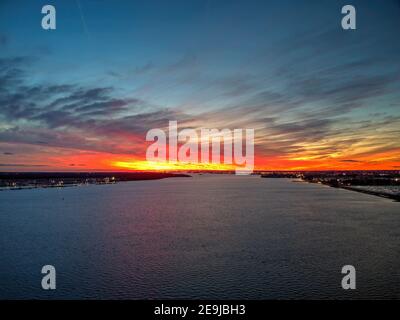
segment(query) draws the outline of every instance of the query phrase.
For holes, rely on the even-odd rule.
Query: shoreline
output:
[[[337,188],[339,188],[351,191],[359,192],[362,193],[376,196],[388,199],[394,200],[394,202],[400,202],[400,195],[391,194],[385,193],[369,190],[365,190],[352,187],[345,186],[341,186]]]
[[[36,189],[76,187],[92,185],[106,185],[115,184],[120,182],[154,180],[159,180],[168,178],[187,177],[191,177],[190,175],[179,173],[148,172],[120,173],[111,172],[107,173],[13,173],[0,173],[0,191],[10,191]]]
[[[305,180],[301,180],[301,181],[312,184],[320,184],[328,186],[332,188],[335,188],[347,190],[357,192],[371,195],[392,200],[395,202],[400,202],[400,195],[391,194],[385,193],[369,190],[365,190],[349,186],[336,186],[326,183],[321,183],[313,182]]]

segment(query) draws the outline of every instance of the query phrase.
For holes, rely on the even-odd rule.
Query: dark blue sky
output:
[[[48,154],[74,154],[70,149],[118,154],[131,154],[140,158],[142,150],[124,139],[143,136],[151,127],[167,125],[167,119],[180,121],[184,126],[247,127],[256,128],[259,155],[283,161],[322,160],[356,158],[399,149],[399,130],[400,14],[400,1],[391,0],[335,1],[331,0],[287,1],[120,1],[92,0],[46,1],[0,1],[0,98],[0,138],[5,152],[27,154],[38,163],[46,162],[37,153],[38,141],[48,147]],[[344,31],[341,27],[341,6],[352,3],[357,9],[357,31]],[[41,6],[51,4],[57,8],[57,29],[51,32],[41,29]],[[2,155],[0,161],[4,164],[16,161]]]

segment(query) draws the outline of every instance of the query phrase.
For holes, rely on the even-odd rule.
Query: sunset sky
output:
[[[144,161],[148,144],[145,140],[146,132],[153,128],[167,128],[169,120],[177,120],[179,128],[255,128],[255,169],[280,170],[377,169],[400,170],[400,0],[334,1],[330,0],[280,1],[105,1],[74,0],[68,1],[16,1],[0,0],[0,171],[38,171],[156,169]],[[357,30],[344,31],[341,27],[341,6],[350,3],[357,8]],[[41,7],[50,3],[57,8],[57,30],[46,31],[41,28]],[[170,167],[176,169],[186,167],[175,164]]]

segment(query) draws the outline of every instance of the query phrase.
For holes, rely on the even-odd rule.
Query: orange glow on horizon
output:
[[[25,166],[7,167],[3,166],[3,171],[136,171],[232,171],[237,169],[236,165],[228,164],[205,164],[201,163],[193,164],[174,162],[149,162],[142,157],[137,157],[127,154],[117,154],[69,149],[56,149],[57,156],[51,154],[55,151],[49,147],[41,147],[37,151],[26,156],[22,155],[15,163],[31,163],[33,167]],[[256,154],[254,169],[256,171],[319,171],[342,170],[400,170],[400,148],[394,148],[389,150],[361,152],[355,152],[361,150],[352,150],[352,154],[347,153],[326,155],[318,157],[310,157],[307,153],[292,155],[266,155]]]
[[[221,164],[205,164],[201,163],[197,164],[184,163],[174,162],[158,162],[142,160],[140,161],[116,161],[112,163],[113,166],[119,168],[132,170],[143,171],[176,171],[199,170],[222,171],[227,171],[234,170],[235,166],[231,165]]]

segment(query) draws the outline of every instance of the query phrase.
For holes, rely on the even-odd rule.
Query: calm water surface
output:
[[[176,178],[154,181],[125,182],[114,185],[94,185],[74,188],[25,190],[0,192],[0,298],[63,298],[141,299],[174,298],[242,299],[299,298],[328,299],[367,298],[400,298],[400,203],[369,195],[318,185],[293,182],[287,179],[263,179],[255,176],[243,177],[224,175],[203,175],[190,178]],[[341,289],[341,267],[348,263],[357,268],[357,290],[349,292]],[[57,272],[57,290],[49,292],[41,289],[41,267],[47,264],[55,265]]]

